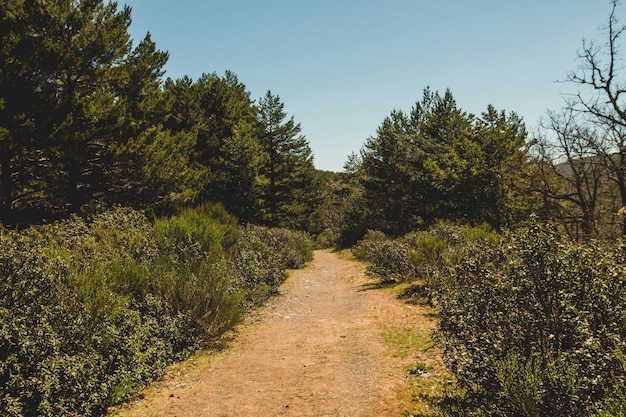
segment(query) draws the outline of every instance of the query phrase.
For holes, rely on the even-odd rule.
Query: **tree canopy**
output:
[[[294,223],[294,221],[308,221],[315,207],[311,204],[315,201],[317,191],[312,153],[307,140],[300,134],[301,128],[300,124],[295,122],[293,117],[287,119],[287,115],[284,111],[284,105],[278,96],[268,91],[264,97],[260,99],[258,118],[260,129],[261,146],[267,155],[267,162],[261,170],[267,182],[264,193],[264,199],[265,203],[262,209],[262,216],[270,225],[281,226],[303,227],[306,225]]]
[[[365,224],[395,235],[403,234],[441,218],[470,223],[487,223],[496,228],[504,227],[523,215],[526,210],[522,197],[522,179],[527,158],[525,146],[526,132],[522,120],[515,114],[506,115],[504,111],[499,112],[491,106],[478,118],[461,110],[448,89],[443,95],[426,88],[422,98],[409,113],[395,110],[385,119],[375,135],[367,140],[362,150],[359,174],[364,191],[361,207],[367,210],[363,215]]]
[[[128,31],[132,16],[130,7],[117,8],[117,3],[92,0],[53,2],[20,0],[6,3],[0,9],[0,219],[4,222],[29,222],[110,205],[122,204],[163,212],[182,206],[209,201],[221,202],[242,220],[303,227],[308,224],[315,185],[311,151],[293,118],[287,120],[278,96],[261,99],[258,106],[234,73],[227,71],[224,76],[205,73],[196,82],[189,78],[162,80],[169,53],[158,50],[149,33],[135,47]]]
[[[346,172],[337,177],[315,170],[312,151],[299,123],[285,111],[285,104],[271,91],[256,100],[233,72],[205,73],[198,78],[163,79],[169,54],[158,49],[148,32],[136,45],[129,35],[132,9],[102,0],[42,1],[13,0],[0,6],[0,221],[11,224],[29,223],[120,204],[163,214],[205,202],[220,202],[241,221],[319,231],[327,227],[358,239],[367,229],[378,229],[397,235],[443,220],[473,224],[486,223],[497,229],[516,224],[534,211],[548,218],[580,222],[586,236],[598,233],[597,220],[611,221],[609,214],[626,205],[623,86],[618,48],[625,28],[616,19],[616,1],[604,32],[609,40],[604,43],[583,42],[580,69],[568,75],[568,80],[580,88],[566,106],[582,126],[564,135],[561,150],[581,147],[570,154],[569,169],[558,168],[564,153],[555,152],[555,137],[542,131],[530,142],[521,117],[489,106],[478,116],[461,110],[449,89],[441,94],[428,89],[410,111],[393,110],[359,152],[348,158]],[[570,198],[578,180],[597,178],[598,184],[577,188],[578,197]],[[558,136],[559,129],[547,129]]]

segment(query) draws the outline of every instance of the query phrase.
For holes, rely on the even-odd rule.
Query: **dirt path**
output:
[[[303,270],[294,271],[280,290],[281,294],[251,316],[238,332],[231,348],[216,358],[194,361],[170,373],[169,377],[147,390],[142,400],[115,415],[120,417],[155,416],[229,416],[317,416],[376,417],[405,415],[408,400],[400,388],[407,383],[407,368],[416,361],[415,353],[407,351],[401,356],[385,335],[390,323],[402,329],[403,321],[415,319],[413,309],[399,300],[390,291],[373,290],[368,287],[362,264],[326,251],[316,251],[314,261]]]

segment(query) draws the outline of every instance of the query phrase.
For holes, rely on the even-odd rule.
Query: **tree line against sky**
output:
[[[312,151],[294,118],[288,116],[278,95],[270,93],[255,101],[234,73],[206,73],[196,80],[163,78],[168,52],[159,50],[148,34],[136,45],[130,37],[131,9],[99,0],[63,2],[9,2],[0,10],[0,220],[9,224],[36,222],[116,205],[131,206],[160,214],[209,201],[221,203],[242,221],[331,233],[351,242],[373,227],[396,235],[444,219],[471,224],[486,223],[496,229],[512,226],[534,214],[562,222],[571,235],[589,238],[606,232],[602,225],[620,221],[614,215],[626,202],[626,152],[623,140],[626,117],[617,54],[623,29],[616,17],[618,5],[615,1],[605,31],[607,43],[584,43],[580,52],[581,68],[566,76],[580,91],[567,102],[562,113],[551,113],[545,126],[530,137],[520,116],[488,106],[481,115],[468,114],[457,106],[451,91],[433,92],[429,88],[409,112],[393,111],[366,142],[360,152],[348,157],[345,173],[320,172],[314,168]]]

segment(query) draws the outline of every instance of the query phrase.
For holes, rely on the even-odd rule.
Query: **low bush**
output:
[[[305,234],[250,226],[239,230],[235,219],[220,206],[204,205],[170,217],[152,221],[140,212],[119,208],[87,219],[76,217],[56,223],[17,231],[0,228],[0,415],[11,416],[103,415],[108,407],[129,398],[143,386],[161,376],[166,366],[185,357],[204,342],[218,337],[239,322],[245,310],[263,301],[286,277],[285,268],[301,266],[312,257],[311,242]]]
[[[467,244],[465,260],[457,266],[453,275],[440,289],[438,296],[441,320],[438,332],[438,340],[444,351],[444,360],[456,376],[461,394],[459,411],[451,415],[508,416],[565,416],[624,415],[623,399],[626,374],[624,355],[626,348],[626,272],[623,255],[626,247],[621,244],[614,251],[594,244],[585,246],[563,242],[553,228],[533,224],[526,229],[506,237],[501,246]]]
[[[319,233],[315,237],[314,243],[316,248],[321,249],[338,248],[341,237],[340,232],[330,229],[325,229]]]
[[[312,241],[306,233],[281,229],[271,229],[264,226],[248,225],[241,229],[241,237],[239,243],[234,249],[232,259],[233,266],[232,271],[233,284],[244,296],[244,305],[248,308],[263,302],[270,296],[276,294],[279,286],[287,277],[286,269],[294,269],[304,267],[305,263],[313,259]]]
[[[287,274],[283,267],[283,261],[277,252],[268,246],[258,232],[263,230],[263,236],[268,233],[265,229],[258,226],[249,225],[241,229],[241,239],[239,243],[234,249],[232,259],[232,275],[234,287],[244,295],[244,304],[246,308],[261,304],[270,296],[276,293],[279,285],[287,278]]]
[[[356,259],[364,261],[369,261],[373,252],[376,251],[376,246],[381,243],[388,241],[387,237],[383,232],[375,230],[368,230],[362,240],[358,241],[352,248],[352,252]]]
[[[179,215],[155,221],[153,231],[149,238],[157,243],[159,254],[150,266],[152,279],[151,292],[166,300],[172,314],[182,313],[190,316],[198,334],[210,338],[218,337],[238,323],[243,314],[238,293],[231,290],[231,284],[228,253],[236,243],[239,237],[236,219],[225,212],[221,205],[204,205],[197,208],[184,210]]]
[[[277,253],[283,268],[288,269],[298,269],[304,267],[306,263],[313,259],[313,242],[309,235],[304,232],[291,230],[282,228],[271,228],[263,226],[255,226],[249,225],[248,232],[254,235],[254,240],[258,240],[268,247],[273,252]]]
[[[86,223],[75,219],[61,224],[27,230],[23,233],[3,230],[0,236],[0,414],[10,416],[102,415],[108,406],[125,398],[134,390],[160,375],[166,365],[195,343],[195,337],[188,332],[190,325],[188,316],[163,314],[162,301],[149,296],[137,301],[128,294],[113,291],[106,281],[107,275],[93,265],[94,259],[105,259],[104,251],[112,254],[113,250],[96,251],[96,238]],[[70,230],[72,222],[76,224],[76,230]],[[80,233],[85,233],[81,243]],[[119,212],[122,223],[124,214]]]
[[[500,237],[486,226],[474,227],[440,224],[432,227],[425,231],[414,232],[399,238],[393,239],[387,238],[381,231],[368,231],[363,239],[352,248],[353,255],[358,259],[369,262],[368,269],[369,273],[385,281],[410,282],[420,279],[435,290],[441,280],[447,273],[448,268],[456,264],[465,255],[468,244],[477,243],[486,247],[495,245]]]
[[[367,261],[368,265],[367,269],[368,273],[385,281],[411,281],[417,278],[417,271],[409,260],[410,245],[400,239],[388,239],[382,232],[376,231],[368,231],[363,240],[359,241],[353,248],[352,251],[355,257],[360,260]]]

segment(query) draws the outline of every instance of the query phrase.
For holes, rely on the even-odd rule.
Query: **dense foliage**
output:
[[[313,259],[312,241],[307,234],[286,229],[269,228],[264,226],[247,225],[241,229],[241,237],[239,245],[235,249],[233,259],[233,285],[237,288],[241,288],[245,295],[244,301],[246,305],[256,305],[270,296],[276,294],[278,287],[287,276],[286,269],[298,269],[304,267],[306,263]]]
[[[364,191],[356,210],[348,216],[345,232],[358,238],[359,230],[376,229],[397,236],[433,223],[438,219],[451,219],[473,224],[486,222],[498,229],[518,221],[526,215],[530,207],[524,193],[527,158],[525,146],[526,132],[521,119],[514,114],[507,115],[489,106],[479,119],[458,108],[449,90],[443,96],[426,89],[423,97],[408,114],[395,110],[377,130],[377,134],[369,139],[362,150],[355,174]]]
[[[221,203],[241,220],[265,223],[274,226],[308,227],[316,207],[317,180],[310,148],[293,118],[287,119],[279,96],[269,94],[255,104],[245,86],[228,70],[223,77],[206,73],[194,82],[189,78],[161,80],[169,54],[157,49],[149,34],[135,46],[130,36],[131,12],[129,6],[118,10],[117,3],[100,0],[52,1],[19,1],[4,2],[0,9],[0,219],[3,223],[26,224],[117,205],[148,209],[160,214],[171,213],[180,207],[209,201]]]
[[[369,261],[369,272],[383,281],[411,281],[406,293],[415,296],[437,308],[440,320],[437,336],[445,361],[456,380],[439,409],[440,414],[460,416],[626,416],[626,269],[622,236],[626,233],[625,118],[623,95],[623,57],[618,53],[626,28],[617,18],[618,1],[613,1],[608,24],[601,29],[607,38],[602,42],[585,41],[579,55],[581,66],[566,78],[578,88],[561,113],[551,113],[533,140],[525,144],[525,131],[519,119],[490,109],[478,119],[459,110],[448,91],[443,97],[428,91],[410,114],[394,111],[350,164],[349,174],[361,187],[354,194],[357,209],[345,212],[344,243],[365,236],[353,249],[356,256]],[[480,227],[442,225],[441,221],[468,225],[485,224]],[[532,212],[543,222],[527,221]],[[489,228],[504,233],[500,237]]]
[[[261,214],[268,225],[305,229],[315,209],[317,196],[320,188],[316,180],[313,163],[313,157],[305,138],[300,133],[301,129],[300,124],[296,124],[293,118],[285,120],[284,104],[280,102],[279,97],[273,95],[268,91],[265,97],[260,100],[258,118],[261,129],[260,143],[268,156],[268,162],[261,170],[268,183],[264,193],[263,199],[265,203],[261,210]]]
[[[289,268],[300,268],[313,257],[309,235],[268,226],[316,232],[318,245],[352,245],[355,256],[369,262],[369,272],[387,282],[412,282],[414,291],[440,310],[439,342],[459,388],[442,406],[442,412],[454,415],[517,416],[626,416],[625,245],[600,246],[592,237],[612,241],[626,230],[626,116],[620,72],[624,69],[618,49],[626,27],[617,22],[615,0],[606,30],[609,42],[582,44],[580,69],[567,76],[580,89],[563,113],[551,113],[548,125],[530,142],[522,119],[489,106],[479,117],[460,110],[449,89],[442,95],[427,89],[409,113],[393,111],[359,152],[350,156],[343,174],[316,172],[310,147],[293,117],[288,117],[280,97],[269,92],[256,103],[234,73],[204,74],[199,78],[162,79],[168,53],[157,49],[149,34],[135,45],[130,37],[131,9],[101,0],[12,0],[0,4],[0,223],[21,228],[0,227],[0,415],[98,415],[161,374],[166,365],[234,327],[245,311],[275,293]],[[525,222],[532,212],[563,225],[558,229],[533,224],[517,232],[505,232]],[[583,246],[564,241],[562,235],[591,242]]]
[[[553,228],[533,225],[504,239],[499,246],[474,248],[471,253],[458,267],[439,295],[441,320],[440,337],[446,361],[465,393],[465,404],[483,415],[558,416],[585,416],[603,412],[613,415],[624,415],[623,400],[626,371],[624,359],[626,344],[626,269],[624,265],[624,246],[620,244],[612,250],[596,245],[584,246],[563,242]]]
[[[173,217],[151,221],[139,212],[126,209],[105,212],[88,220],[76,217],[49,225],[32,227],[22,231],[0,229],[0,414],[10,416],[100,415],[111,405],[131,396],[135,391],[161,375],[166,365],[187,355],[191,350],[228,330],[239,321],[245,309],[261,302],[286,278],[285,267],[299,267],[312,256],[307,235],[276,229],[238,228],[236,220],[219,206],[203,206],[197,209],[184,211]]]
[[[370,272],[383,280],[408,281],[414,283],[409,292],[436,307],[440,317],[437,338],[447,365],[456,378],[456,387],[440,406],[444,415],[516,416],[626,416],[626,283],[625,248],[622,242],[611,248],[594,243],[582,245],[564,240],[555,227],[533,223],[515,232],[500,236],[482,227],[478,228],[438,225],[424,232],[413,233],[392,240],[372,231],[354,249],[356,255],[370,261]]]

